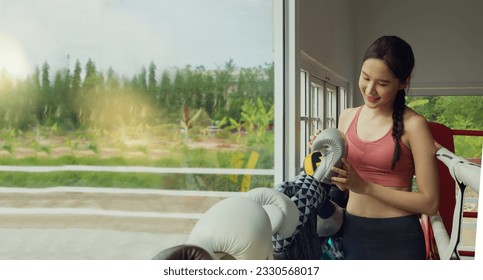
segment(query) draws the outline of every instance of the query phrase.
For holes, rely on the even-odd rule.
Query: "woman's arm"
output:
[[[431,215],[433,215],[437,213],[439,206],[439,196],[440,192],[439,187],[439,177],[436,154],[437,148],[430,129],[425,118],[417,114],[409,118],[407,122],[409,140],[409,144],[411,149],[414,161],[416,182],[418,191],[413,194],[421,195],[415,203],[418,208],[426,210],[419,212]]]

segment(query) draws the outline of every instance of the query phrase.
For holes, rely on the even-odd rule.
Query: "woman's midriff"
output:
[[[395,207],[390,206],[373,197],[352,192],[350,192],[349,197],[348,203],[346,208],[347,212],[353,215],[370,218],[390,218],[395,217],[406,216],[414,213],[409,212]],[[410,191],[410,187],[393,187],[390,189],[395,189],[401,191]]]

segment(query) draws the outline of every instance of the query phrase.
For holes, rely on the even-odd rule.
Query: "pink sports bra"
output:
[[[394,170],[391,170],[391,164],[394,151],[394,140],[391,134],[392,128],[380,139],[373,141],[365,141],[359,138],[357,131],[357,124],[360,113],[363,107],[361,106],[358,110],[346,133],[348,144],[348,152],[347,159],[362,178],[368,181],[388,187],[396,187],[411,186],[413,177],[415,173],[414,168],[414,164],[412,154],[408,147],[400,141],[400,159],[396,162]]]

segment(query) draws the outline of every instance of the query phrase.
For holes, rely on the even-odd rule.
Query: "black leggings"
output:
[[[368,218],[352,215],[345,212],[343,227],[343,247],[345,259],[354,260],[421,260],[425,259],[425,244],[423,231],[417,214],[407,216],[391,218]]]

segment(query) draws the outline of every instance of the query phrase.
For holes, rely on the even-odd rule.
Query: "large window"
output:
[[[1,194],[0,233],[4,245],[0,250],[0,259],[149,259],[165,248],[184,243],[197,219],[214,204],[228,196],[259,187],[273,187],[275,175],[283,165],[273,159],[281,156],[280,148],[283,114],[276,114],[275,110],[282,110],[284,85],[284,1],[246,0],[88,0],[2,0],[0,4],[0,190]]]
[[[0,173],[0,186],[45,187],[61,185],[82,186],[237,191],[273,185],[274,165],[274,75],[282,66],[275,56],[274,38],[279,37],[282,16],[274,13],[273,1],[229,1],[165,0],[131,1],[109,0],[79,1],[24,1],[4,0],[0,7],[0,164],[28,166],[104,166],[104,172],[70,170],[62,173]]]

